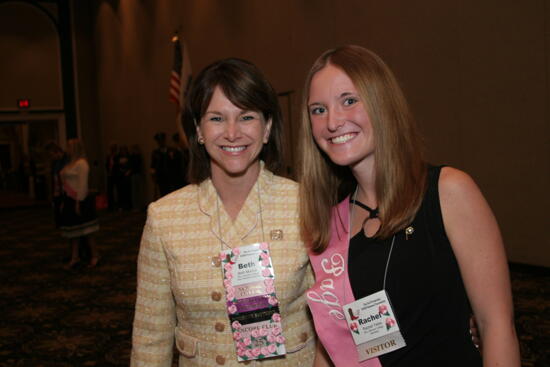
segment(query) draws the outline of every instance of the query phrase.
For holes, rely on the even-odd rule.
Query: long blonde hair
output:
[[[349,45],[326,51],[314,63],[306,79],[302,100],[301,137],[301,159],[299,165],[301,229],[304,237],[310,244],[312,250],[317,253],[323,252],[330,239],[330,228],[331,208],[350,193],[356,184],[349,167],[337,167],[316,145],[312,133],[308,105],[311,80],[315,74],[329,64],[341,69],[351,79],[359,94],[371,122],[375,144],[374,152],[375,160],[376,193],[380,215],[381,225],[375,237],[386,238],[402,229],[412,221],[421,204],[426,184],[427,168],[423,155],[421,139],[403,93],[390,69],[376,54],[359,46]]]

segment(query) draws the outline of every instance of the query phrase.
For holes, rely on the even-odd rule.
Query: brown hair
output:
[[[53,153],[64,153],[63,149],[61,148],[57,142],[53,141],[49,141],[44,145],[44,149],[48,152]]]
[[[76,138],[72,138],[67,141],[67,154],[71,162],[73,162],[81,158],[86,158],[86,154],[85,150],[84,145],[80,139]]]
[[[374,152],[375,158],[376,192],[380,215],[381,225],[376,237],[386,238],[403,228],[412,221],[421,204],[426,182],[427,169],[423,156],[421,139],[407,103],[395,77],[388,67],[376,54],[359,46],[349,45],[326,51],[314,63],[306,79],[302,103],[301,134],[300,141],[302,154],[299,166],[301,228],[304,236],[311,244],[311,249],[318,254],[324,251],[330,239],[330,228],[331,208],[352,191],[356,184],[349,168],[336,166],[317,146],[312,135],[308,104],[310,85],[315,74],[329,64],[341,69],[352,80],[364,105],[372,126],[375,145]]]
[[[257,67],[247,61],[234,58],[228,58],[213,63],[201,71],[193,82],[186,100],[186,104],[182,116],[182,124],[189,143],[190,160],[188,178],[190,183],[197,184],[210,177],[210,158],[204,147],[198,143],[196,127],[207,109],[216,87],[220,87],[226,97],[236,106],[242,109],[260,112],[266,122],[270,119],[272,120],[271,130],[268,143],[264,145],[259,158],[265,161],[267,169],[276,172],[282,167],[282,138],[283,128],[282,115],[276,94],[273,88]]]

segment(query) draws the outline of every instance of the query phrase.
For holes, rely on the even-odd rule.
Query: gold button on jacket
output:
[[[215,325],[215,330],[219,332],[223,332],[225,328],[225,325],[223,323],[217,322]]]
[[[234,247],[265,241],[269,243],[275,274],[275,284],[286,342],[287,355],[282,358],[267,359],[261,362],[262,367],[312,367],[315,348],[314,331],[307,307],[305,292],[314,282],[305,246],[300,238],[298,223],[298,187],[295,182],[275,175],[264,169],[262,164],[262,169],[256,184],[252,189],[235,221],[231,220],[222,206],[216,209],[217,194],[209,178],[199,185],[189,185],[162,198],[149,206],[147,220],[142,238],[138,261],[138,284],[131,359],[131,367],[166,367],[171,365],[173,340],[180,352],[179,367],[199,367],[220,364],[221,357],[225,366],[242,367],[242,363],[238,363],[226,309],[225,295],[220,267],[213,266],[213,259],[227,245]],[[271,238],[272,231],[281,231],[284,235]],[[216,323],[223,321],[223,330]]]
[[[221,300],[222,296],[222,294],[221,293],[217,291],[213,291],[211,294],[211,299],[216,302]]]

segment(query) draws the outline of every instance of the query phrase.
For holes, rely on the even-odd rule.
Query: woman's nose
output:
[[[336,131],[344,125],[345,121],[344,115],[339,112],[334,110],[328,112],[327,121],[327,126],[328,130],[332,132]]]
[[[238,122],[234,120],[231,120],[227,122],[226,137],[229,141],[233,141],[236,139],[240,137],[241,132],[240,130],[240,126]]]

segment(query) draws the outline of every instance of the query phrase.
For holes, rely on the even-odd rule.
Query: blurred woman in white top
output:
[[[79,139],[70,139],[67,143],[67,153],[70,160],[60,173],[63,190],[63,200],[61,212],[61,226],[62,236],[68,238],[71,244],[71,257],[69,263],[66,264],[66,268],[70,269],[75,267],[80,264],[79,245],[80,238],[84,237],[90,249],[91,258],[88,267],[95,267],[100,259],[94,239],[91,235],[99,229],[93,197],[88,195],[89,164],[88,164],[83,144]]]

